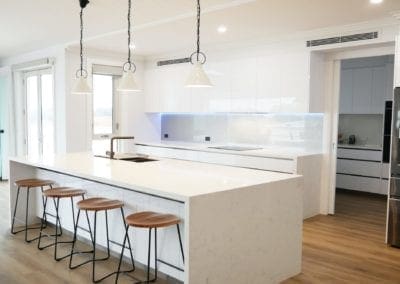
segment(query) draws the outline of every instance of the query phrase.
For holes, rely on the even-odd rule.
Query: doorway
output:
[[[35,156],[52,154],[54,153],[55,139],[54,133],[55,125],[54,88],[54,79],[52,68],[26,72],[24,75],[25,107],[25,127],[26,139],[25,141],[27,154]]]

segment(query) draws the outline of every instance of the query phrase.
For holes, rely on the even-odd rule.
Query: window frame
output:
[[[23,114],[24,122],[23,120],[24,130],[24,143],[25,153],[29,154],[28,153],[29,144],[28,137],[28,119],[27,115],[28,104],[27,106],[28,101],[27,97],[28,93],[27,86],[27,81],[28,77],[32,77],[37,76],[38,107],[39,128],[38,131],[39,141],[39,145],[38,154],[43,156],[43,120],[42,89],[42,81],[41,77],[44,75],[51,75],[52,79],[52,93],[53,101],[52,105],[54,116],[52,125],[53,131],[53,137],[51,137],[53,141],[53,146],[54,154],[56,151],[56,109],[55,86],[55,81],[54,66],[46,66],[46,67],[23,71],[22,73],[23,107],[24,107]]]

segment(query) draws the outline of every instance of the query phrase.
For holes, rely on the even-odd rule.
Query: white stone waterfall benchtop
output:
[[[44,157],[22,157],[10,158],[13,161],[49,170],[80,177],[87,179],[142,191],[144,193],[156,195],[181,201],[186,201],[190,197],[247,187],[260,184],[270,183],[282,180],[295,179],[300,176],[287,174],[216,165],[195,162],[161,158],[156,157],[157,161],[138,163],[120,160],[112,160],[100,157],[96,157],[91,153],[72,153],[70,154],[55,155]]]
[[[257,284],[278,283],[301,272],[303,201],[303,176],[188,161],[161,158],[155,157],[159,161],[139,163],[96,157],[91,153],[73,153],[42,157],[19,157],[10,159],[10,205],[11,217],[17,195],[14,183],[17,179],[32,178],[53,179],[59,186],[71,186],[84,189],[88,198],[99,196],[124,200],[124,216],[139,211],[154,211],[173,214],[182,219],[180,225],[185,256],[184,263],[181,256],[176,227],[164,228],[157,232],[158,244],[159,271],[187,284],[222,283],[239,284],[248,283]],[[33,225],[42,215],[42,202],[40,190],[22,190],[19,196],[19,206],[16,212],[16,225],[23,225],[25,218],[25,205],[27,192],[33,195],[29,201],[28,222]],[[109,215],[110,238],[113,242],[110,246],[110,250],[117,255],[121,252],[121,246],[124,236],[124,228],[120,210],[110,210]],[[147,264],[148,232],[143,229],[135,228],[129,231],[136,264]],[[67,231],[73,231],[74,225],[69,202],[60,201],[61,226]],[[86,218],[80,218],[78,224],[78,237],[89,242],[90,237]],[[96,241],[100,247],[105,247],[107,243],[101,232],[105,232],[105,222],[98,222],[99,237]],[[48,216],[47,220],[55,225],[55,218]],[[50,212],[54,214],[54,208],[47,208]],[[130,253],[125,249],[125,257]],[[16,234],[15,238],[24,236]]]

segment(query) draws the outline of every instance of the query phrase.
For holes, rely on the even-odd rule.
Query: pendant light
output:
[[[200,0],[197,0],[197,40],[196,44],[197,46],[197,50],[191,54],[190,59],[191,64],[193,64],[193,68],[187,79],[186,83],[186,87],[211,87],[213,86],[208,77],[204,71],[203,66],[206,61],[206,55],[200,51],[200,21],[201,13]],[[196,61],[194,62],[193,58],[195,55]]]
[[[83,11],[89,2],[88,0],[80,0],[80,8],[81,6],[80,15],[80,69],[76,71],[76,79],[77,81],[72,91],[73,94],[89,94],[93,91],[92,90],[87,81],[87,78],[88,74],[87,70],[83,68]]]
[[[131,56],[131,49],[132,45],[131,44],[131,0],[128,0],[128,13],[127,17],[128,23],[128,58],[127,62],[123,65],[123,75],[117,90],[121,92],[134,92],[141,91],[135,79],[135,75],[134,74],[136,70],[136,66],[133,61],[132,63]]]

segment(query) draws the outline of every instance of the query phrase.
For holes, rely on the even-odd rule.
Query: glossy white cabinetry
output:
[[[353,71],[351,70],[342,70],[341,72],[341,76],[340,97],[340,103],[339,107],[340,113],[352,113],[353,107]]]
[[[362,114],[371,113],[371,107],[372,85],[373,73],[371,68],[358,68],[353,70],[353,92],[352,96],[353,104],[352,113],[357,113]],[[380,111],[383,112],[383,109]]]
[[[340,105],[339,110],[341,114],[383,114],[385,100],[391,100],[393,93],[393,72],[394,65],[389,57],[383,57],[381,58],[373,58],[366,61],[360,60],[344,63],[341,73],[340,100]]]
[[[363,177],[356,177],[347,175],[337,174],[336,177],[336,187],[346,189],[360,191],[373,193],[386,194],[381,192],[381,179],[377,178]]]
[[[362,160],[375,161],[380,162],[382,159],[382,151],[380,150],[368,150],[360,149],[340,148],[340,146],[337,150],[337,157],[340,158],[355,159]]]
[[[345,189],[361,191],[380,194],[387,194],[387,180],[389,171],[388,164],[386,164],[381,162],[382,156],[382,151],[378,150],[354,149],[344,148],[338,148],[337,160],[337,164],[336,187]]]
[[[145,82],[146,112],[193,112],[197,113],[216,112],[261,113],[282,112],[310,112],[310,51],[282,52],[278,54],[262,55],[250,57],[208,62],[203,67],[215,87],[209,88],[194,88],[188,89],[184,88],[184,82],[190,71],[191,65],[187,63],[159,67],[151,66],[145,72]]]
[[[349,174],[366,176],[371,177],[375,177],[380,178],[381,176],[381,163],[377,162],[364,161],[352,160],[342,159],[338,159],[337,162],[337,172],[340,173],[345,173]]]

